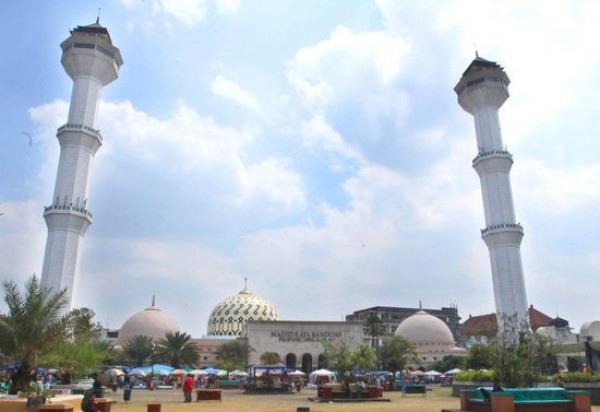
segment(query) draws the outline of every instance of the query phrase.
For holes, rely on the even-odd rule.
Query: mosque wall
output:
[[[260,356],[268,351],[278,353],[283,363],[290,367],[294,367],[302,370],[307,373],[319,367],[319,357],[324,351],[322,341],[338,342],[342,341],[352,348],[369,341],[364,335],[362,323],[354,322],[306,321],[249,321],[246,325],[244,336],[248,338],[248,344],[254,349],[249,356],[249,364],[260,363]]]

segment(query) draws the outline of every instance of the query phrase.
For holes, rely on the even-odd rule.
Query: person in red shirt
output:
[[[184,402],[188,402],[188,403],[192,401],[192,394],[194,387],[194,381],[193,377],[189,374],[188,374],[183,383],[182,388],[184,396]]]

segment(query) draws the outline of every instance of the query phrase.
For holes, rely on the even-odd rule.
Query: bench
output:
[[[342,384],[327,384],[321,387],[317,394],[323,399],[352,399],[354,398],[359,399],[363,398],[366,399],[370,399],[383,397],[383,389],[375,386],[368,386],[361,390],[358,387],[355,383],[348,384],[348,389],[345,389]]]
[[[460,403],[462,411],[485,412],[591,412],[591,405],[589,392],[583,391],[568,391],[562,388],[547,388],[509,389],[499,392],[493,392],[491,388],[465,390],[461,391]]]
[[[240,380],[236,379],[225,379],[221,380],[217,380],[217,387],[223,389],[235,389],[242,388],[243,384]]]
[[[426,385],[422,384],[407,384],[403,383],[399,385],[397,384],[396,384],[398,388],[402,391],[402,397],[406,397],[409,394],[420,394],[423,396],[421,397],[426,397]]]
[[[220,389],[200,389],[196,391],[197,397],[196,395],[196,400],[197,402],[203,400],[217,400],[221,401],[222,399],[222,390]]]

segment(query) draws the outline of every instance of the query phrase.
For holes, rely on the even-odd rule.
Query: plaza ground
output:
[[[308,397],[316,397],[316,390],[304,389],[299,393],[288,395],[245,395],[242,390],[223,390],[223,401],[206,401],[187,403],[183,403],[183,393],[179,390],[134,390],[131,401],[127,403],[122,402],[122,390],[115,393],[108,392],[106,396],[118,401],[112,405],[111,412],[146,412],[148,404],[161,403],[161,412],[190,412],[194,411],[211,412],[235,411],[240,412],[296,412],[297,408],[301,406],[309,407],[311,412],[336,412],[349,411],[372,412],[386,411],[405,412],[439,412],[444,408],[459,409],[459,399],[451,396],[451,388],[433,386],[424,399],[421,395],[409,395],[403,398],[401,392],[384,392],[384,398],[389,398],[391,402],[332,403],[321,403],[309,401]],[[594,406],[591,412],[600,412],[600,406]]]

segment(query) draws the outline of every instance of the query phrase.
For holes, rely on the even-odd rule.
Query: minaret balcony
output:
[[[503,224],[499,224],[491,225],[483,229],[481,229],[481,235],[484,236],[489,233],[490,233],[509,230],[510,231],[518,231],[524,234],[523,227],[518,223],[501,223]]]
[[[62,205],[57,204],[45,207],[44,208],[44,216],[45,216],[51,213],[71,213],[80,214],[91,222],[93,217],[92,213],[83,207],[71,204],[67,205]]]
[[[513,163],[513,158],[509,151],[503,150],[492,150],[485,152],[481,152],[473,159],[472,164],[473,168],[480,174],[493,171],[509,172]]]
[[[102,143],[102,136],[99,130],[93,128],[82,124],[77,124],[67,123],[57,129],[57,134],[59,134],[63,131],[81,131],[86,133],[95,137]]]

